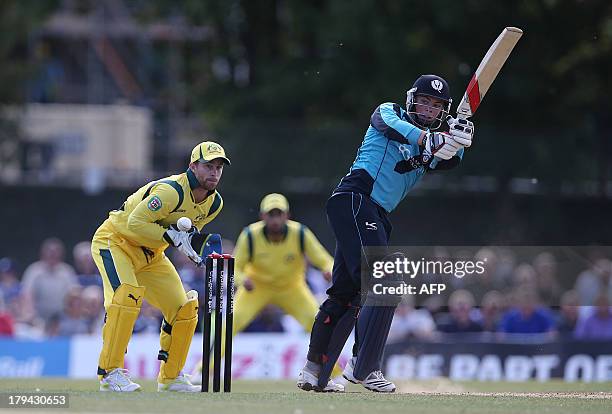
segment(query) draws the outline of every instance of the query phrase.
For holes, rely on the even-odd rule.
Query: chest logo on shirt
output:
[[[153,196],[149,201],[147,205],[150,210],[152,211],[156,211],[160,210],[162,206],[162,202],[160,198],[157,196]]]
[[[412,156],[412,152],[410,146],[405,144],[400,144],[398,148],[401,154],[405,161],[406,160],[410,159]]]
[[[289,254],[285,256],[285,261],[286,263],[290,263],[294,261],[295,259],[295,255],[293,254]]]

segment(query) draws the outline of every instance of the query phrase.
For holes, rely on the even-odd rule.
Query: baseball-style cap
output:
[[[289,212],[289,205],[288,201],[284,195],[277,193],[272,193],[265,196],[262,200],[260,206],[260,213],[268,213],[272,210],[277,209],[281,210],[283,212]]]
[[[201,161],[208,162],[218,158],[220,158],[228,165],[232,165],[230,161],[226,156],[225,152],[222,146],[214,142],[210,141],[206,141],[199,144],[194,147],[191,153],[191,162]]]

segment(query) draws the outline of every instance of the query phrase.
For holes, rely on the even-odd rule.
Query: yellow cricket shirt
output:
[[[236,284],[241,284],[246,276],[262,286],[279,289],[298,285],[304,281],[306,266],[305,255],[313,265],[323,271],[332,271],[333,259],[309,228],[298,222],[289,220],[286,226],[284,239],[279,242],[270,242],[265,233],[265,226],[263,221],[256,222],[246,227],[239,236],[234,251]]]
[[[133,245],[145,247],[157,252],[165,250],[168,246],[163,236],[168,227],[182,217],[187,217],[191,219],[193,224],[200,230],[217,216],[223,207],[223,201],[220,194],[216,190],[200,203],[196,203],[190,189],[197,188],[199,184],[193,172],[189,169],[184,173],[164,178],[147,184],[128,197],[126,201],[119,210],[109,212],[109,220],[116,231]]]

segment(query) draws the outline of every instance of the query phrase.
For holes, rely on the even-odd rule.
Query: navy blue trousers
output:
[[[336,245],[332,278],[332,284],[327,291],[328,298],[321,306],[312,330],[308,356],[309,360],[324,365],[319,377],[319,385],[323,386],[327,383],[332,368],[357,320],[359,314],[348,310],[359,309],[361,296],[362,274],[362,266],[366,265],[366,275],[370,274],[369,267],[375,258],[366,250],[367,246],[387,246],[392,228],[386,212],[366,195],[358,193],[344,192],[335,194],[328,200],[326,208],[328,219],[336,239]],[[386,343],[389,323],[373,323],[369,320],[356,325],[365,327],[366,332],[356,331],[353,352],[362,371],[373,367],[378,370],[383,350],[369,350],[360,345],[362,334],[364,340],[368,337],[382,337]],[[369,309],[365,314],[369,318],[372,313]],[[378,327],[382,328],[384,332],[378,332]],[[367,339],[364,344],[372,342]],[[379,310],[373,310],[376,315]],[[361,358],[365,363],[359,363]]]
[[[336,193],[327,202],[327,215],[336,239],[336,245],[331,287],[326,292],[329,296],[344,301],[351,301],[361,291],[362,261],[367,267],[374,258],[367,256],[365,246],[387,246],[391,232],[392,227],[385,210],[374,202],[366,195],[355,193]]]

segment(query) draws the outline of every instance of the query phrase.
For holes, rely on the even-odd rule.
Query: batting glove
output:
[[[472,143],[472,140],[474,132],[474,124],[470,121],[466,119],[461,119],[449,117],[447,121],[449,125],[449,132],[453,140],[463,147],[470,147]]]
[[[454,141],[450,135],[444,132],[428,132],[425,137],[423,142],[425,146],[422,156],[423,163],[428,164],[431,162],[433,155],[443,160],[447,160],[453,157],[461,147],[456,141]]]

